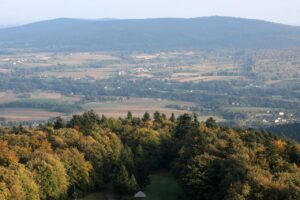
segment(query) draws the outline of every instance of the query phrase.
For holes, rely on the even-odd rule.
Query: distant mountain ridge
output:
[[[62,51],[66,50],[71,51],[95,50],[104,51],[151,50],[186,49],[205,49],[228,48],[276,48],[299,47],[300,43],[300,27],[286,25],[257,20],[227,17],[203,17],[190,19],[174,18],[121,20],[115,19],[95,20],[69,19],[65,18],[38,22],[21,26],[8,28],[0,29],[0,48],[27,48],[50,51]]]

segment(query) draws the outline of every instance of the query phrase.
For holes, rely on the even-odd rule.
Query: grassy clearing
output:
[[[37,92],[30,93],[30,98],[33,99],[52,99],[59,100],[63,98],[63,95],[59,94],[60,93],[48,92],[43,92],[35,91]]]
[[[144,189],[143,192],[147,195],[146,199],[149,200],[178,200],[183,199],[183,194],[182,190],[176,180],[172,175],[164,173],[160,173],[158,174],[152,175],[150,176],[151,182],[151,184]],[[122,198],[122,200],[132,200],[135,198],[129,197],[124,197],[126,198]]]
[[[182,200],[183,198],[183,192],[175,178],[171,175],[167,173],[159,173],[150,176],[151,184],[146,187],[143,191],[147,196],[145,199],[148,200]],[[116,199],[123,200],[132,200],[136,199],[131,196],[125,196],[118,198],[109,191],[105,192],[99,192],[90,194],[83,198],[78,200],[118,200]]]
[[[122,117],[126,116],[128,111],[132,112],[134,116],[141,116],[146,112],[148,112],[152,114],[153,112],[158,111],[167,115],[171,115],[171,113],[175,113],[173,114],[178,115],[185,113],[190,113],[190,111],[186,110],[178,110],[170,108],[166,108],[167,105],[174,104],[186,106],[193,106],[193,104],[192,103],[176,101],[167,101],[158,99],[142,98],[130,98],[132,99],[116,100],[118,101],[98,102],[88,103],[83,106],[84,110],[89,110],[93,109],[96,113],[103,114],[110,117]]]
[[[74,103],[80,101],[80,96],[66,96],[59,93],[53,92],[49,92],[37,91],[30,93],[15,93],[11,91],[7,91],[3,92],[0,92],[0,104],[8,103],[12,102],[21,101],[27,100],[25,101],[42,102],[49,102],[68,103]]]
[[[16,101],[18,99],[14,93],[10,91],[6,91],[8,92],[0,92],[0,104],[7,103],[14,101]]]
[[[58,77],[62,78],[62,77],[66,78],[81,79],[85,78],[102,79],[106,79],[112,77],[113,74],[116,73],[116,69],[110,68],[101,68],[95,69],[87,68],[77,69],[75,68],[70,71],[69,69],[61,69],[60,71],[50,72],[52,71],[47,72],[43,72],[39,74],[40,76],[53,77]]]
[[[73,104],[81,100],[80,96],[66,96],[59,93],[53,92],[48,92],[38,91],[34,91],[36,92],[27,93],[23,93],[13,94],[15,95],[15,99],[11,98],[11,101],[6,101],[6,103],[18,101],[19,102],[29,102],[44,103],[69,104]],[[0,96],[1,98],[1,94],[0,92]],[[1,104],[1,100],[0,102]]]
[[[93,193],[89,195],[88,195],[85,197],[78,200],[106,200],[105,195],[103,193],[97,192],[99,193]]]
[[[63,103],[74,103],[79,101],[80,99],[80,97],[78,96],[66,96],[59,93],[53,92],[45,92],[37,91],[29,94],[29,99],[31,100],[35,100],[37,101],[42,100],[40,101],[46,100],[44,101],[50,100],[48,101],[54,100]]]
[[[5,74],[11,73],[12,71],[12,70],[4,68],[0,68],[0,73]]]
[[[153,175],[149,178],[151,178],[151,184],[147,187],[145,189],[145,194],[148,195],[147,198],[149,200],[173,200],[180,199],[180,198],[183,194],[181,189],[174,177],[168,174],[160,174],[156,175]]]
[[[1,108],[0,111],[0,117],[2,117],[6,119],[8,121],[20,122],[27,121],[32,121],[47,120],[52,117],[62,116],[64,115],[63,113],[55,112],[50,112],[42,109],[20,108]]]
[[[0,64],[5,66],[7,65],[19,68],[48,67],[56,65],[61,65],[74,66],[85,64],[91,62],[109,60],[118,60],[119,58],[115,56],[108,53],[96,52],[83,52],[79,53],[23,53],[11,55],[0,55]]]

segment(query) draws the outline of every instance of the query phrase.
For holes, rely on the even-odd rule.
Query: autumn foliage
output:
[[[120,194],[132,194],[149,184],[149,174],[156,170],[165,169],[171,171],[179,181],[186,194],[187,199],[197,200],[224,199],[230,200],[275,199],[300,199],[300,149],[298,144],[292,141],[281,139],[271,134],[248,129],[232,128],[220,126],[211,118],[204,122],[199,122],[196,115],[183,114],[176,119],[173,114],[169,120],[165,114],[156,113],[151,117],[147,112],[142,118],[134,117],[130,112],[126,118],[115,119],[97,116],[92,110],[81,115],[74,116],[70,121],[66,122],[59,118],[54,123],[50,123],[34,128],[0,128],[0,200],[12,200],[66,199],[83,196],[88,192],[106,189],[112,190]]]

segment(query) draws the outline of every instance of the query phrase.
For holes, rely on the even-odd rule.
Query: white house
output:
[[[283,112],[279,112],[279,116],[284,116],[286,114]]]
[[[134,196],[134,198],[146,198],[146,194],[141,191],[137,192]]]

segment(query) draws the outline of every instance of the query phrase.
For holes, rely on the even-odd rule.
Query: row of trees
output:
[[[92,110],[81,115],[77,115],[67,122],[59,118],[54,122],[35,128],[0,128],[0,199],[32,200],[45,199],[67,199],[73,196],[81,196],[90,191],[105,189],[112,189],[121,194],[131,194],[149,184],[149,174],[153,171],[159,169],[170,169],[178,179],[186,193],[188,199],[226,199],[230,200],[255,199],[300,199],[300,146],[295,142],[284,140],[263,132],[218,126],[214,119],[210,118],[204,123],[199,122],[196,115],[183,114],[176,119],[173,114],[170,118],[156,111],[152,117],[146,112],[142,118],[135,117],[129,112],[126,118],[115,119],[97,116]]]

